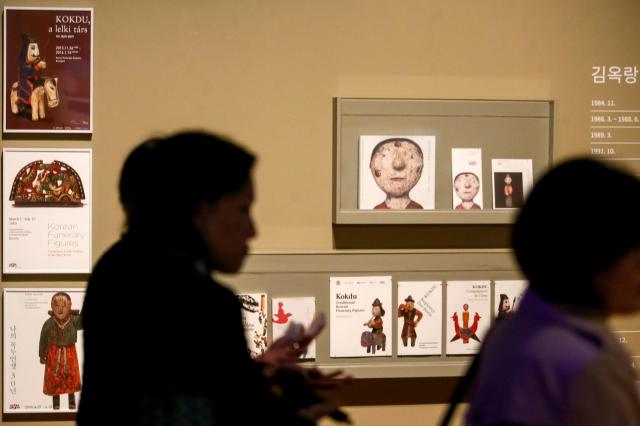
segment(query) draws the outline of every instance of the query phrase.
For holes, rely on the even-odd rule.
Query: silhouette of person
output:
[[[308,378],[333,386],[341,384],[340,378],[296,366],[297,360],[314,336],[303,332],[277,340],[256,362],[249,357],[242,324],[240,303],[234,293],[212,278],[211,271],[238,272],[248,251],[248,241],[257,234],[251,215],[254,194],[251,172],[255,157],[230,141],[202,132],[182,132],[168,137],[151,139],[136,147],[124,162],[119,183],[120,200],[126,216],[126,232],[98,261],[90,277],[83,308],[85,355],[83,391],[78,416],[78,425],[124,424],[133,425],[227,425],[253,423],[256,416],[268,424],[311,425],[326,414],[343,421],[346,417],[335,405],[317,395]]]
[[[588,159],[573,159],[552,168],[533,188],[520,212],[513,229],[512,244],[517,259],[529,282],[529,288],[518,305],[518,310],[496,325],[486,338],[470,376],[475,379],[467,419],[468,424],[476,426],[504,424],[515,425],[640,425],[640,402],[634,373],[628,355],[608,328],[606,319],[613,314],[625,314],[640,311],[640,227],[637,220],[640,207],[640,181],[635,177],[596,161]],[[581,183],[572,189],[571,199],[567,198],[565,187],[568,181]],[[574,200],[588,200],[588,204],[576,214]]]

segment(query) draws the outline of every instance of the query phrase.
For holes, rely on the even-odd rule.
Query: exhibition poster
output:
[[[490,307],[490,281],[447,281],[447,296],[446,355],[473,354],[477,353],[489,328],[491,322]]]
[[[442,339],[442,281],[399,281],[397,286],[398,292],[398,304],[396,312],[398,319],[397,329],[398,337],[398,355],[402,356],[421,355],[441,355]]]
[[[3,413],[37,413],[74,412],[78,408],[81,386],[83,359],[83,341],[82,308],[85,290],[76,288],[57,289],[51,288],[11,288],[3,291],[3,396]]]
[[[330,277],[330,357],[348,357],[391,356],[392,352],[393,333],[392,320],[393,314],[391,276],[366,276],[362,277]]]
[[[4,7],[3,80],[3,132],[11,133],[91,133],[93,129],[92,104],[93,79],[92,75],[93,41],[93,8],[50,8]]]
[[[268,345],[267,332],[268,323],[267,312],[267,293],[247,293],[237,295],[241,305],[242,322],[250,356],[254,359],[265,352]]]
[[[393,210],[422,209],[435,209],[435,136],[384,136],[362,135],[359,141],[359,209]]]
[[[294,333],[294,337],[299,329],[296,329],[297,324],[307,330],[315,317],[316,311],[315,297],[288,297],[284,298],[272,298],[272,340],[274,341],[288,333]],[[302,359],[315,359],[316,355],[316,343],[315,338],[309,345],[306,352],[299,357]]]
[[[12,274],[27,273],[90,273],[92,264],[92,149],[32,149],[4,148],[3,153],[3,272]]]

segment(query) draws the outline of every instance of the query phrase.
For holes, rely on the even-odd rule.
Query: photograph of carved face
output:
[[[433,209],[433,169],[434,137],[368,136],[362,136],[360,142],[361,146],[360,165],[360,209],[393,209],[397,210],[412,209]]]
[[[494,172],[494,184],[495,208],[517,208],[522,207],[524,200],[523,181],[522,172]]]
[[[457,175],[454,180],[453,186],[456,194],[460,200],[460,203],[455,206],[455,210],[478,210],[482,207],[473,201],[478,194],[480,187],[480,180],[476,174],[469,172],[464,172]]]
[[[493,209],[506,209],[519,208],[523,206],[525,198],[533,185],[533,163],[532,159],[492,159],[493,199]]]

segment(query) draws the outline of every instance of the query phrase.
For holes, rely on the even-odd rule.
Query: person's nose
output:
[[[406,163],[403,156],[401,155],[396,154],[393,161],[392,165],[395,170],[402,170],[406,167]]]
[[[250,217],[249,216],[247,234],[247,238],[253,238],[257,236],[257,229],[255,225],[254,220]]]

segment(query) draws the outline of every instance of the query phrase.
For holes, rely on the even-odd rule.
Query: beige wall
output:
[[[475,99],[547,99],[556,100],[556,157],[589,153],[589,101],[592,97],[591,65],[640,65],[637,42],[640,38],[640,2],[633,0],[484,0],[324,0],[191,0],[27,1],[8,0],[3,5],[94,7],[94,132],[91,141],[8,140],[3,136],[3,147],[86,146],[94,149],[94,259],[117,238],[123,219],[115,196],[119,168],[128,151],[145,137],[191,126],[214,130],[236,138],[258,154],[260,161],[255,174],[258,196],[255,214],[260,233],[253,245],[255,251],[334,250],[331,220],[332,97],[466,98]],[[442,406],[425,406],[355,407],[351,410],[358,424],[393,424],[400,418],[422,419],[418,424],[433,424]],[[3,286],[83,285],[83,281],[15,282],[3,277]],[[616,100],[637,101],[638,89],[615,92]]]
[[[95,207],[101,226],[95,228],[95,252],[100,253],[118,233],[122,220],[115,195],[118,168],[132,145],[152,134],[188,127],[202,127],[222,132],[243,142],[261,157],[256,177],[259,200],[255,211],[260,233],[253,246],[257,250],[323,250],[332,248],[331,210],[332,96],[503,99],[552,99],[557,101],[557,156],[587,152],[592,64],[632,63],[639,56],[636,44],[640,31],[635,18],[640,15],[640,3],[634,0],[524,1],[329,0],[321,2],[292,0],[136,1],[68,2],[35,1],[5,2],[10,5],[79,5],[95,7],[95,131],[90,144],[94,149]],[[4,141],[5,146],[25,146],[23,141]]]

